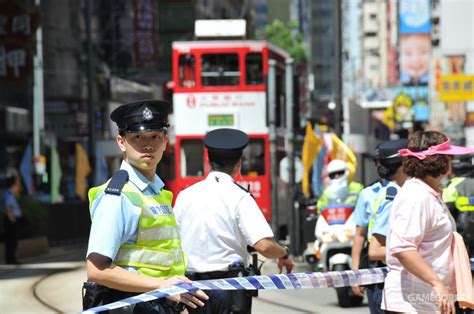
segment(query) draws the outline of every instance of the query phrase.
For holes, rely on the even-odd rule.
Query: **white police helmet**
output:
[[[349,169],[347,164],[345,161],[337,159],[333,159],[335,160],[330,161],[327,167],[327,175],[329,176],[335,173],[344,173],[344,176],[349,174]]]
[[[326,170],[328,178],[328,186],[330,198],[334,201],[342,202],[347,196],[349,191],[348,183],[349,173],[349,168],[346,162],[342,160],[335,159],[330,162],[327,166]],[[338,176],[333,176],[336,174],[341,174]]]

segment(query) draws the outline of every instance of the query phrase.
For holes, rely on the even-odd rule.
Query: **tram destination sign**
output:
[[[217,115],[208,115],[208,125],[211,126],[234,126],[234,115],[232,114],[219,114]]]

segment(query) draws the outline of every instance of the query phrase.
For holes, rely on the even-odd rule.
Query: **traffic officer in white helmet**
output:
[[[326,170],[327,176],[327,185],[317,203],[318,214],[322,209],[333,203],[342,203],[355,206],[359,193],[363,188],[362,184],[355,182],[349,182],[349,168],[346,162],[338,159],[334,159],[328,163]]]
[[[278,267],[281,273],[283,266],[288,273],[293,271],[294,263],[288,252],[287,248],[280,245],[272,239],[273,233],[256,202],[248,191],[234,182],[234,177],[240,174],[242,159],[242,153],[249,141],[248,136],[240,130],[223,128],[211,131],[206,134],[204,141],[208,154],[211,170],[205,179],[190,186],[179,193],[174,207],[174,211],[180,230],[183,249],[188,258],[188,264],[186,274],[191,280],[201,280],[225,278],[251,274],[248,268],[248,259],[247,246],[252,246],[258,252],[268,258],[278,259]],[[198,309],[189,309],[189,313],[251,313],[252,291],[242,291],[212,290],[206,292],[210,297],[205,306]]]

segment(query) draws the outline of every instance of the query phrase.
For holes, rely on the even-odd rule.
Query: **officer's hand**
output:
[[[197,290],[197,291],[186,293],[180,295],[176,295],[168,297],[167,298],[173,301],[182,303],[191,308],[196,308],[199,306],[204,306],[204,304],[199,298],[204,300],[208,300],[210,298],[201,290]],[[174,285],[178,283],[183,282],[191,284],[193,282],[185,276],[175,276],[170,278],[162,280],[162,286]]]
[[[279,258],[278,261],[278,265],[279,273],[282,273],[283,267],[285,267],[287,273],[289,273],[293,272],[295,265],[291,257],[289,257],[286,259]]]
[[[361,286],[356,285],[352,285],[351,287],[354,294],[358,296],[362,297],[364,296],[364,292],[365,288]]]

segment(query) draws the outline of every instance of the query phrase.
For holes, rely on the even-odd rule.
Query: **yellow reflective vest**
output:
[[[122,244],[113,262],[114,264],[122,266],[133,266],[140,274],[155,277],[169,277],[177,275],[184,275],[186,266],[184,255],[182,251],[178,228],[171,206],[172,196],[172,192],[165,190],[161,190],[159,195],[155,196],[146,196],[130,183],[126,183],[121,191],[130,201],[133,205],[141,208],[141,212],[138,225],[137,238],[136,244]],[[107,182],[99,187],[90,188],[89,192],[89,201],[91,208],[94,201],[107,186]]]

